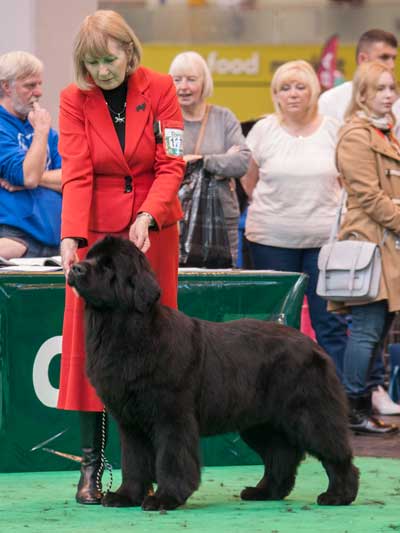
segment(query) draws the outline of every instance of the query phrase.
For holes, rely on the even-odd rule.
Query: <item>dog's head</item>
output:
[[[148,312],[160,297],[160,288],[145,256],[133,243],[127,240],[109,236],[92,245],[85,260],[73,265],[68,275],[68,284],[76,290],[89,307],[101,309],[137,310],[142,313]]]

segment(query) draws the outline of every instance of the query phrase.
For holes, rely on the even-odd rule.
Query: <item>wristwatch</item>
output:
[[[146,212],[140,212],[137,216],[136,218],[143,217],[144,217],[148,218],[149,222],[149,228],[153,228],[157,226],[153,217],[150,213]]]

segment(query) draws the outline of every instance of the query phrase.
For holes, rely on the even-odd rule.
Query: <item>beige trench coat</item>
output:
[[[396,238],[400,239],[400,155],[383,134],[363,119],[353,118],[349,123],[345,124],[340,131],[336,154],[336,161],[345,188],[348,194],[347,211],[342,219],[339,240],[351,238],[370,241],[379,244],[383,242],[384,230],[388,230],[381,248],[382,262],[382,274],[379,293],[375,301],[388,299],[389,311],[400,311],[400,249],[396,249]],[[348,304],[331,301],[328,307],[332,310],[339,310]]]

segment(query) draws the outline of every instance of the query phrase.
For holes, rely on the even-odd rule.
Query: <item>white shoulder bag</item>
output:
[[[334,226],[332,228],[328,244],[322,246],[319,254],[318,261],[319,274],[316,292],[322,298],[333,301],[342,301],[352,303],[373,301],[378,295],[381,273],[381,257],[379,245],[368,241],[346,240],[338,241],[337,236],[340,226],[342,212],[347,196],[346,192],[343,188]]]

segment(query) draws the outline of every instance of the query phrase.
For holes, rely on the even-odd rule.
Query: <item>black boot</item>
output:
[[[364,435],[382,435],[393,434],[399,431],[398,426],[391,424],[387,424],[374,416],[372,416],[371,393],[360,396],[350,396],[348,397],[350,409],[349,420],[349,426],[351,430],[357,434]]]
[[[102,435],[102,421],[103,413],[93,412],[80,412],[80,419],[81,443],[82,451],[81,474],[76,495],[76,501],[81,504],[87,504],[89,505],[100,504],[102,495],[101,492],[101,479],[104,467],[101,461]],[[104,446],[105,446],[108,435],[104,434]],[[107,433],[107,422],[104,429]]]

